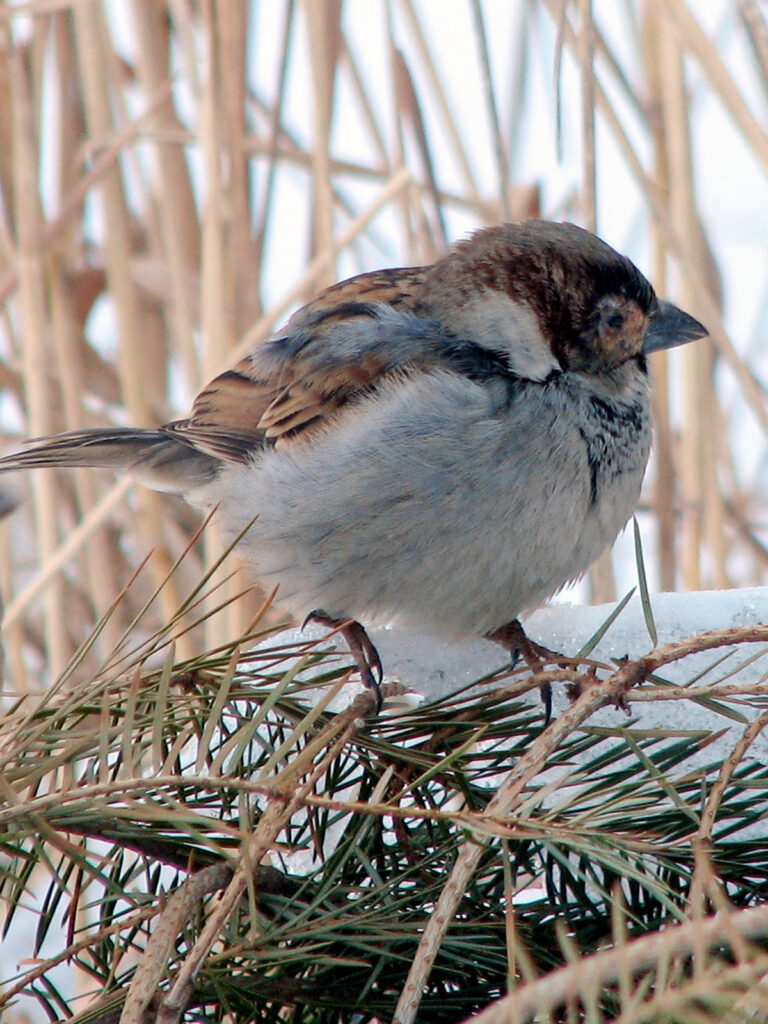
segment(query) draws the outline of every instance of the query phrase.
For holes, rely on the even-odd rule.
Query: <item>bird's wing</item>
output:
[[[361,399],[390,373],[439,360],[440,328],[419,311],[419,292],[424,273],[422,267],[367,273],[330,287],[293,316],[281,335],[255,348],[233,368],[213,380],[196,398],[191,415],[164,428],[198,449],[227,461],[248,461],[252,452],[266,444],[284,445],[309,436],[351,401]]]
[[[148,486],[187,494],[216,476],[223,463],[247,463],[266,446],[290,446],[329,426],[346,406],[364,401],[390,378],[443,368],[482,381],[510,371],[499,355],[468,337],[454,334],[432,314],[424,295],[425,268],[406,268],[364,274],[332,286],[294,314],[280,335],[258,346],[230,370],[215,378],[196,398],[190,416],[153,430],[125,428],[95,429],[36,439],[25,451],[0,459],[0,471],[49,465],[102,466],[126,469]]]
[[[364,274],[329,288],[293,316],[281,335],[255,348],[233,368],[213,380],[195,400],[191,416],[151,430],[131,428],[88,429],[31,440],[25,450],[0,458],[0,471],[47,466],[97,466],[125,469],[149,487],[187,493],[213,479],[224,462],[247,463],[263,446],[288,444],[309,436],[348,403],[362,398],[390,373],[438,361],[443,336],[437,324],[420,314],[418,294],[424,271],[416,268]]]

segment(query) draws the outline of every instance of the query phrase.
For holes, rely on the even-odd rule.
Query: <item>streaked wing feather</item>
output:
[[[394,367],[386,355],[386,327],[378,325],[372,310],[375,305],[412,311],[417,308],[419,289],[423,276],[423,268],[406,268],[364,274],[332,286],[294,314],[282,335],[256,348],[233,368],[215,379],[198,395],[189,418],[169,426],[199,449],[230,461],[246,462],[264,443],[282,445],[299,437],[306,438],[329,422],[342,406],[365,393]],[[339,345],[339,337],[361,337],[361,344]]]
[[[331,409],[339,407],[342,403],[329,401],[324,399],[313,404],[305,404],[290,415],[283,417],[265,429],[265,436],[271,440],[285,439],[289,436],[295,436],[299,430],[307,430],[312,422],[317,425],[321,419],[328,419]]]
[[[323,401],[324,397],[322,392],[302,384],[298,384],[293,387],[285,389],[272,401],[260,419],[259,425],[266,431],[280,423],[284,420],[309,407],[315,407]]]
[[[361,274],[328,287],[293,314],[287,325],[288,329],[292,330],[310,323],[320,314],[342,308],[351,303],[384,303],[395,308],[413,308],[418,304],[421,286],[424,278],[425,267],[411,267],[380,270]]]
[[[253,452],[263,445],[265,434],[259,423],[264,412],[270,405],[279,389],[273,383],[255,378],[252,374],[252,360],[247,356],[234,367],[212,380],[199,394],[195,400],[191,414],[188,418],[169,424],[166,428],[196,447],[227,461],[248,463]]]

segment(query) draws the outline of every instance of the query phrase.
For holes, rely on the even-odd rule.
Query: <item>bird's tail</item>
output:
[[[23,451],[0,458],[0,472],[51,466],[72,467],[98,467],[125,470],[143,484],[156,490],[186,494],[213,479],[222,463],[215,456],[199,449],[166,429],[111,428],[74,431],[31,440]]]

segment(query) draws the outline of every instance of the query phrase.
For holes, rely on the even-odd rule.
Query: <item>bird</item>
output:
[[[376,625],[409,626],[444,638],[484,637],[535,661],[543,649],[528,639],[519,620],[586,571],[613,542],[636,508],[651,446],[651,404],[647,356],[707,336],[701,322],[658,296],[636,265],[595,235],[571,223],[528,219],[478,229],[429,265],[365,272],[327,288],[293,314],[282,329],[208,384],[195,398],[190,415],[153,429],[118,427],[86,429],[30,440],[23,451],[0,458],[0,471],[52,466],[118,468],[153,489],[179,493],[193,505],[209,511],[237,545],[256,582],[277,592],[277,602],[301,621],[316,621],[344,635],[363,682],[373,690],[380,708],[383,666],[365,627]]]

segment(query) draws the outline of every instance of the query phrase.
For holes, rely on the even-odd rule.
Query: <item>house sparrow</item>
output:
[[[430,266],[364,273],[328,288],[292,316],[283,330],[210,383],[196,399],[190,416],[155,429],[93,429],[33,441],[26,451],[0,460],[0,470],[56,465],[118,467],[152,488],[182,493],[195,506],[217,509],[218,520],[232,537],[244,531],[238,548],[262,585],[279,585],[278,601],[300,617],[341,628],[365,682],[377,691],[383,669],[361,623],[406,624],[451,637],[484,636],[515,652],[533,649],[517,619],[581,575],[613,541],[635,509],[652,439],[646,354],[703,337],[707,332],[694,318],[655,296],[652,286],[633,264],[595,236],[571,224],[529,220],[480,230]]]

